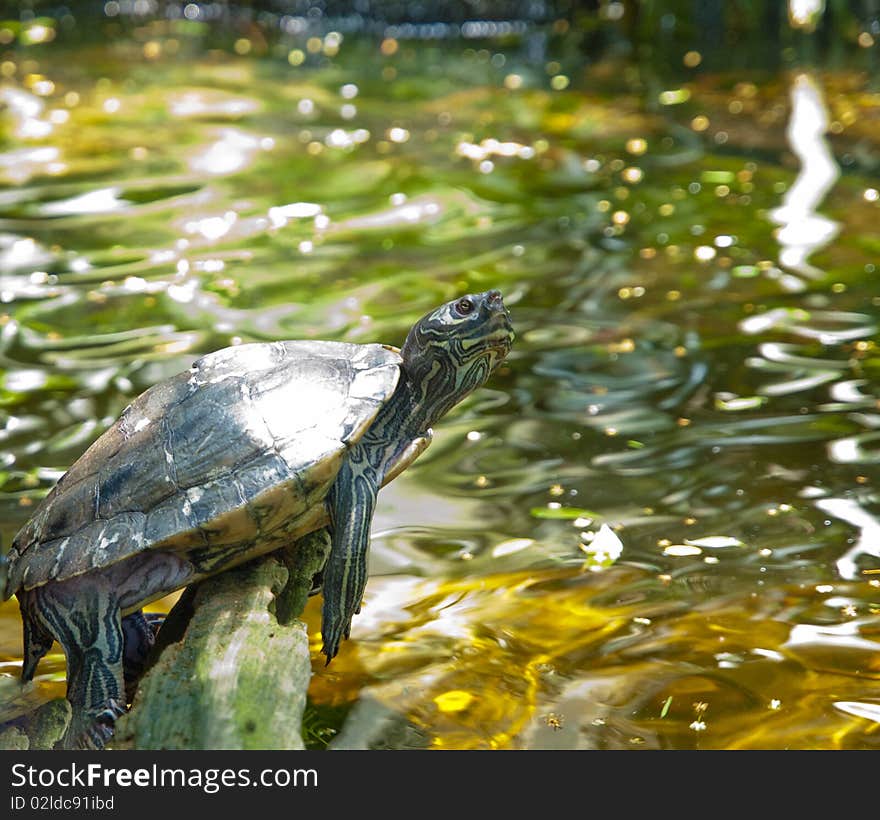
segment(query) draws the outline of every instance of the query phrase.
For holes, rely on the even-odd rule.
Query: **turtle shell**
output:
[[[337,474],[347,447],[359,440],[398,385],[401,358],[395,349],[376,344],[363,345],[335,342],[299,341],[248,344],[223,349],[197,360],[189,370],[151,387],[129,405],[118,419],[59,480],[14,539],[9,555],[6,595],[107,567],[147,550],[225,552],[248,549],[258,542],[279,539],[297,518],[324,499]]]

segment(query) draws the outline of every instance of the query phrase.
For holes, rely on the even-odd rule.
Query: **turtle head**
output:
[[[510,317],[499,290],[490,290],[482,293],[465,295],[443,305],[424,316],[410,330],[401,352],[404,368],[411,386],[420,397],[419,403],[427,412],[431,424],[467,395],[484,383],[510,351],[514,338]]]

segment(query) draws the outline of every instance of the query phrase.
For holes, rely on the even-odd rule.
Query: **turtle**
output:
[[[57,638],[67,658],[67,696],[74,714],[61,745],[76,748],[104,748],[126,706],[125,681],[136,674],[153,642],[156,625],[142,612],[145,605],[178,589],[326,529],[332,547],[322,571],[322,650],[329,664],[348,635],[366,586],[370,527],[379,488],[408,467],[432,441],[432,426],[451,408],[484,383],[509,352],[515,336],[501,292],[495,289],[458,297],[425,314],[410,330],[401,349],[387,345],[305,340],[245,343],[206,354],[185,371],[151,387],[134,400],[58,481],[17,534],[0,568],[2,600],[17,595],[23,623],[22,682],[32,679],[38,663]]]

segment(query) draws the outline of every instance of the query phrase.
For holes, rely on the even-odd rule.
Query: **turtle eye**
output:
[[[462,315],[466,315],[471,313],[474,308],[474,304],[470,299],[466,298],[461,298],[455,305],[456,310]]]

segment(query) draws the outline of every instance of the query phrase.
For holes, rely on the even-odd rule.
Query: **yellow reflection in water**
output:
[[[433,748],[503,748],[513,746],[537,714],[541,692],[558,663],[566,665],[572,657],[592,654],[610,636],[632,620],[629,607],[610,610],[593,606],[583,588],[546,596],[537,590],[541,578],[526,572],[442,582],[414,581],[410,579],[372,578],[363,615],[377,609],[370,622],[356,619],[352,637],[373,636],[365,651],[344,651],[327,671],[318,671],[310,693],[316,703],[344,703],[367,692],[369,696],[406,715],[407,719],[425,731]],[[397,610],[392,601],[415,602]],[[574,571],[574,578],[586,578]],[[383,615],[400,621],[390,622]]]
[[[880,700],[880,638],[875,618],[850,616],[826,590],[794,588],[755,595],[705,596],[695,602],[693,589],[671,587],[659,595],[657,579],[632,568],[618,567],[598,575],[565,568],[440,582],[388,577],[371,579],[364,611],[355,621],[352,639],[328,669],[316,663],[310,695],[316,706],[377,703],[415,728],[429,748],[860,748],[875,745],[877,704]],[[342,728],[346,745],[370,744],[370,737],[356,738],[346,725]],[[319,606],[313,602],[306,614],[315,632],[320,622]],[[816,628],[811,620],[837,616],[840,623]],[[313,647],[317,657],[320,641],[316,633]]]

